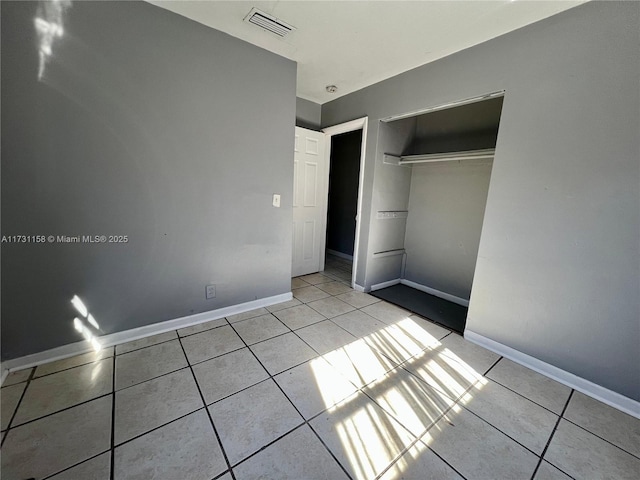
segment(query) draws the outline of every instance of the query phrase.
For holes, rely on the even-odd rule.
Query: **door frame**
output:
[[[332,136],[353,131],[362,130],[358,188],[355,233],[352,270],[351,287],[356,289],[356,278],[358,263],[360,237],[362,212],[364,176],[364,169],[366,146],[368,123],[368,115],[354,120],[321,129],[325,134],[325,153],[327,161],[327,170],[324,185],[324,198],[328,200],[329,188],[329,179],[331,152],[331,143]],[[328,207],[328,201],[325,201],[325,233],[321,242],[321,271],[324,271],[326,244],[326,234],[327,224],[326,219]]]

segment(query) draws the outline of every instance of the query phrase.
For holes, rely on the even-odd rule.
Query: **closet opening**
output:
[[[363,129],[356,130],[331,136],[329,176],[325,262],[325,268],[329,269],[339,278],[346,281],[352,280],[359,184],[362,143]]]
[[[472,287],[503,102],[503,94],[499,93],[414,115],[380,122],[378,149],[382,162],[380,174],[384,180],[384,197],[379,198],[374,207],[377,211],[370,237],[374,248],[367,270],[373,272],[372,294],[461,333],[464,329]]]

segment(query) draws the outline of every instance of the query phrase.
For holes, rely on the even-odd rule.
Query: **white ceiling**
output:
[[[296,95],[321,104],[403,72],[540,20],[585,2],[585,0],[554,0],[536,1],[528,0],[402,1],[201,1],[182,0],[178,1],[150,0],[154,4],[298,62]],[[243,20],[253,6],[295,27],[295,31],[283,39]],[[326,92],[325,87],[332,84],[338,86],[338,91],[332,95]]]

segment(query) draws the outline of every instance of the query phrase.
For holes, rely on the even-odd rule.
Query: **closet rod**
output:
[[[398,164],[403,165],[421,163],[468,160],[481,159],[492,159],[495,154],[495,149],[483,149],[481,150],[474,150],[442,153],[413,155],[401,156]]]

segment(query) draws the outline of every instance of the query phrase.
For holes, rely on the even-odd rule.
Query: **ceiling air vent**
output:
[[[255,8],[254,7],[244,19],[245,22],[251,23],[271,32],[281,37],[283,37],[296,29],[292,26],[270,15]]]

